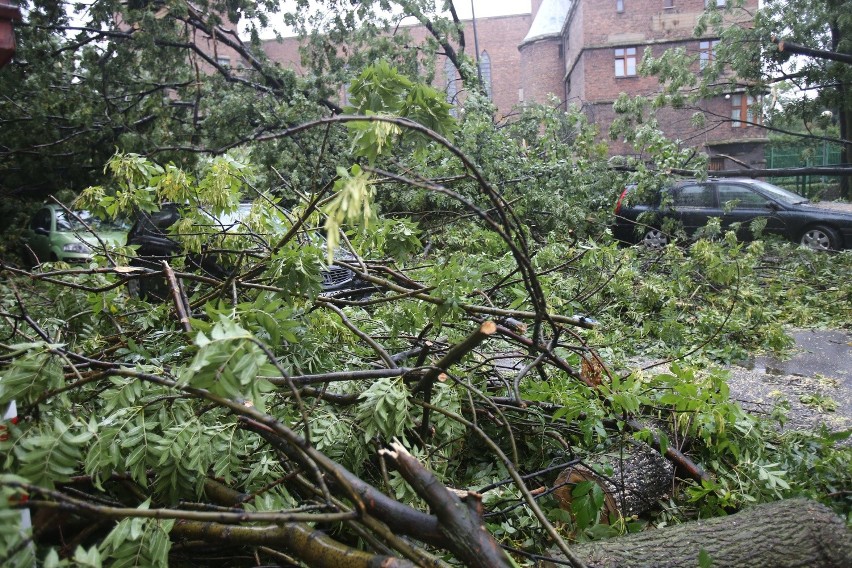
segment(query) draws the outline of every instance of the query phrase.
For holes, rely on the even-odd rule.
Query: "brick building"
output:
[[[477,19],[477,34],[480,57],[480,66],[486,87],[498,109],[499,119],[508,116],[519,101],[519,90],[522,80],[518,47],[529,30],[533,16],[528,13]],[[286,37],[282,41],[272,40],[265,41],[263,48],[270,59],[298,72],[302,71],[299,49],[299,39],[295,37]],[[451,102],[456,102],[465,95],[457,72],[450,62],[442,58],[438,62],[434,87],[446,91]],[[403,28],[410,34],[414,43],[424,40],[429,32],[423,26],[408,26]],[[464,29],[468,55],[473,51],[474,37],[471,22],[466,20]]]
[[[726,0],[531,0],[531,13],[476,19],[481,74],[498,111],[497,120],[509,117],[517,105],[529,102],[547,103],[551,96],[580,106],[605,137],[614,118],[613,103],[622,92],[632,95],[653,95],[659,88],[657,78],[638,76],[637,66],[647,46],[658,56],[668,48],[683,47],[696,57],[695,72],[714,57],[714,46],[719,38],[713,36],[695,37],[693,30],[707,3],[722,7]],[[761,167],[764,162],[764,131],[747,123],[760,121],[749,106],[753,101],[742,93],[735,92],[702,101],[696,107],[685,109],[662,109],[657,112],[658,120],[666,134],[688,146],[705,150],[711,157],[711,169],[726,169],[740,166]],[[285,38],[283,42],[269,41],[263,46],[270,58],[297,71],[301,69],[297,38]],[[448,61],[439,61],[435,87],[446,89],[448,100],[455,102],[463,95],[456,71]],[[744,8],[725,17],[739,25],[749,25],[759,0],[746,0]],[[464,21],[464,30],[469,55],[474,45],[472,21]],[[610,144],[612,154],[627,154],[636,151],[622,142],[616,141]],[[424,38],[428,32],[421,26],[406,27],[415,41]],[[701,127],[693,126],[692,115],[697,110],[705,111],[707,122]]]
[[[562,77],[549,85],[537,84],[530,90],[536,93],[546,90],[559,94],[563,100],[580,105],[593,123],[597,124],[604,136],[615,117],[613,103],[620,93],[649,96],[660,90],[656,77],[642,77],[637,72],[637,66],[646,48],[650,48],[654,56],[659,56],[668,49],[681,47],[696,57],[693,72],[701,74],[701,68],[714,58],[714,48],[719,38],[711,35],[694,37],[694,27],[709,3],[724,8],[726,0],[540,0],[533,3],[538,9],[530,33],[520,47],[521,66],[526,67],[536,59],[527,57],[528,51],[555,53],[562,63]],[[734,91],[725,95],[701,101],[695,107],[680,109],[665,108],[657,112],[658,122],[669,137],[681,141],[684,145],[704,149],[711,157],[711,169],[725,169],[743,164],[759,168],[764,162],[765,131],[748,123],[760,121],[749,106],[755,102],[743,93]],[[734,25],[749,26],[759,0],[746,0],[744,7],[724,16]],[[611,154],[624,154],[634,152],[627,144],[617,141],[611,144]],[[692,124],[692,115],[698,110],[704,111],[706,123],[698,128]],[[537,81],[551,80],[552,74],[537,74]]]

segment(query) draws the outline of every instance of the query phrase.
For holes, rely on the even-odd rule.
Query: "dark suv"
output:
[[[616,221],[612,228],[614,237],[624,242],[639,243],[651,248],[665,246],[670,240],[665,221],[672,220],[691,236],[711,218],[719,218],[722,229],[737,228],[739,237],[745,240],[754,239],[749,223],[757,218],[766,218],[766,224],[762,233],[777,235],[817,250],[837,250],[852,247],[852,205],[832,202],[815,203],[777,186],[759,180],[733,179],[684,180],[667,187],[660,191],[642,195],[632,186],[625,189],[618,201],[615,210]]]
[[[130,264],[159,271],[163,269],[162,260],[169,261],[185,253],[179,238],[167,230],[181,220],[181,211],[178,205],[166,202],[158,212],[148,213],[142,211],[128,233],[127,245],[137,245],[136,256]],[[206,233],[210,232],[211,226],[215,237],[228,234],[244,236],[250,240],[243,252],[248,255],[262,253],[264,249],[268,250],[270,236],[261,236],[248,231],[243,221],[247,218],[251,209],[251,204],[241,204],[236,212],[218,217],[203,213],[201,217],[209,220]],[[356,299],[367,297],[373,289],[372,285],[356,277],[352,270],[333,263],[322,271],[321,296],[329,296]],[[217,239],[208,237],[208,244],[203,246],[201,254],[186,254],[185,261],[187,270],[199,272],[223,280],[230,276],[232,269],[223,257],[223,253],[233,251],[219,251],[210,245]],[[135,281],[133,292],[144,298],[163,299],[168,292],[165,282],[162,278],[152,276]],[[345,262],[357,260],[351,255],[338,250],[334,257]],[[284,235],[285,229],[282,225],[279,237]]]

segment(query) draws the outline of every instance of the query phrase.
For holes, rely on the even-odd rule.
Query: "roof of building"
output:
[[[524,39],[522,45],[528,43],[544,39],[553,37],[560,34],[566,18],[574,1],[575,0],[543,0],[528,33]]]

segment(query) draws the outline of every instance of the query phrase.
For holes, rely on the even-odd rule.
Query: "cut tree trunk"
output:
[[[847,568],[852,565],[852,534],[841,518],[830,509],[816,502],[804,499],[790,499],[753,507],[733,515],[692,522],[573,547],[572,551],[590,566],[597,568],[631,567],[636,568],[698,567],[700,555],[705,556],[713,567],[788,568]],[[543,566],[554,567],[556,563],[544,562]],[[554,560],[560,557],[554,552]]]
[[[637,443],[627,447],[623,455],[606,456],[601,462],[612,469],[612,474],[606,476],[583,465],[577,465],[566,469],[556,478],[554,495],[563,509],[571,511],[572,491],[578,482],[591,481],[599,485],[605,493],[604,510],[604,519],[621,516],[628,517],[642,513],[656,506],[657,502],[670,492],[672,486],[674,471],[674,466],[658,452],[645,444]],[[596,470],[603,471],[603,467]]]

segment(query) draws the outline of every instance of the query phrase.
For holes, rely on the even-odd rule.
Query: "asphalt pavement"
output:
[[[761,356],[730,367],[731,376],[729,382],[731,398],[740,402],[744,409],[758,413],[770,412],[774,405],[786,400],[790,407],[786,429],[812,429],[824,424],[831,430],[840,431],[852,428],[852,332],[839,330],[792,330],[788,332],[795,339],[795,345],[789,358],[780,359],[772,356]]]

